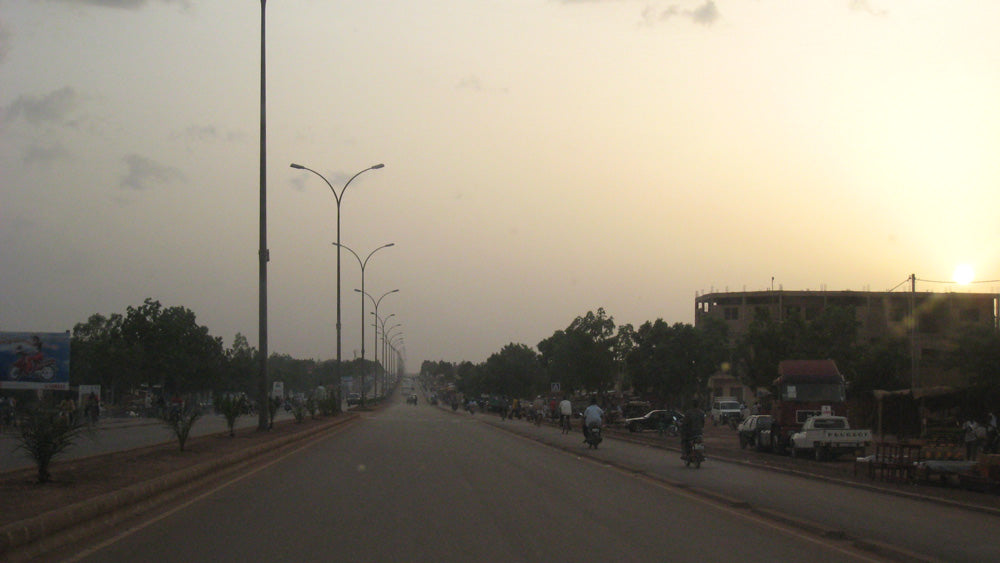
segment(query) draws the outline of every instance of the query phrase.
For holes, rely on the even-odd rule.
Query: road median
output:
[[[0,560],[27,560],[94,533],[96,528],[107,528],[137,514],[184,496],[210,479],[216,479],[233,473],[269,454],[276,453],[358,419],[358,414],[347,414],[286,435],[266,440],[257,445],[216,457],[197,464],[150,479],[92,498],[47,511],[34,517],[0,526]]]

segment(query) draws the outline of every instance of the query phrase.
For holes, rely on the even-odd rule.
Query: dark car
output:
[[[416,405],[418,404],[418,396],[415,394],[410,394],[407,399],[407,403],[409,404]]]
[[[769,437],[772,420],[771,416],[767,415],[751,415],[741,422],[737,428],[739,443],[741,448],[753,447],[758,450],[763,450],[769,447],[770,444]],[[765,439],[761,439],[761,432],[765,432]]]
[[[626,419],[625,424],[629,431],[634,432],[639,432],[645,430],[651,430],[668,432],[672,435],[677,435],[683,415],[674,410],[653,410],[642,416]]]
[[[348,406],[359,405],[361,402],[361,393],[349,393],[346,400]]]

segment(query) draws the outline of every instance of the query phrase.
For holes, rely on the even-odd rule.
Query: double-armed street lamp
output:
[[[364,367],[365,351],[364,343],[365,315],[364,289],[365,285],[365,269],[370,258],[378,251],[382,249],[394,246],[394,243],[389,243],[381,246],[371,251],[364,260],[352,249],[345,245],[337,243],[332,244],[346,249],[357,258],[361,269],[361,291],[362,295],[361,300],[361,352],[362,368]],[[364,369],[362,369],[361,380],[361,406],[364,407],[366,395]]]
[[[291,168],[309,171],[318,176],[329,186],[335,197],[337,206],[337,238],[336,243],[337,249],[337,276],[336,280],[337,294],[337,303],[336,324],[337,344],[336,385],[340,385],[342,351],[341,300],[341,270],[340,247],[341,249],[340,236],[341,230],[340,211],[343,195],[350,183],[358,176],[367,171],[383,168],[384,164],[380,163],[369,167],[358,172],[347,181],[339,193],[322,174],[300,164],[292,163]]]
[[[389,347],[392,352],[390,361],[392,366],[389,377],[392,378],[396,377],[401,357],[400,349],[405,348],[404,338],[402,333],[396,333],[389,338]]]
[[[382,337],[382,365],[383,373],[388,373],[387,366],[387,333],[393,329],[402,326],[402,323],[397,323],[386,329],[386,324],[395,314],[390,314],[383,318],[380,317],[374,312],[376,332],[380,330]]]
[[[376,300],[373,296],[362,290],[354,289],[358,292],[365,296],[372,300],[374,307],[373,315],[378,319],[377,311],[382,299],[388,295],[399,292],[399,289],[395,289],[385,292]],[[373,351],[375,358],[375,365],[377,369],[378,363],[378,324],[376,321],[373,333]],[[375,386],[374,392],[377,394],[378,373],[376,368],[373,374],[373,382]],[[364,331],[362,328],[362,340],[364,337]],[[362,346],[362,354],[364,354],[363,344]],[[362,323],[364,326],[364,318]]]
[[[393,330],[402,327],[402,323],[396,323],[383,331],[383,358],[386,365],[385,373],[383,383],[383,389],[385,389],[388,381],[394,372],[395,359],[394,355],[395,351],[393,344],[396,338],[402,338],[402,333],[392,333]]]

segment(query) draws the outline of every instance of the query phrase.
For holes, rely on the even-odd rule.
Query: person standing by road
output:
[[[559,404],[558,407],[560,418],[560,427],[563,434],[568,434],[571,430],[570,425],[570,421],[572,414],[572,405],[567,394]]]
[[[966,460],[971,461],[975,460],[977,456],[980,438],[981,428],[974,418],[970,418],[963,424],[964,436],[964,441],[966,448]]]

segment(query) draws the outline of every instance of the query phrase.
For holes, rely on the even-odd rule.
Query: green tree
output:
[[[220,372],[220,377],[214,382],[213,389],[218,392],[238,392],[252,394],[254,390],[255,378],[257,370],[257,350],[250,346],[245,336],[240,333],[236,333],[232,347],[225,351],[224,369]]]
[[[754,389],[769,387],[777,374],[779,362],[790,358],[791,343],[781,325],[772,319],[767,309],[758,309],[747,331],[737,344],[735,355],[739,374],[744,383]]]
[[[499,352],[492,355],[486,361],[484,371],[488,392],[514,397],[524,397],[541,393],[546,383],[543,378],[543,372],[538,355],[534,350],[523,344],[510,343]]]
[[[127,379],[121,376],[129,370],[125,352],[121,345],[120,338],[121,315],[112,315],[108,317],[95,313],[84,323],[79,323],[74,327],[71,340],[71,384],[75,386],[82,384],[98,384],[113,397],[118,397],[128,388]]]
[[[669,325],[660,318],[656,321],[644,323],[635,334],[636,347],[627,356],[626,365],[634,386],[644,395],[651,396],[666,404],[681,405],[690,397],[700,395],[707,386],[707,379],[724,365],[728,353],[726,345],[727,339],[725,326],[709,323],[705,328],[696,328],[691,324],[677,323]]]
[[[147,298],[141,307],[128,307],[121,328],[121,338],[137,370],[132,377],[139,377],[133,383],[160,384],[166,394],[184,394],[209,388],[222,372],[224,353],[221,338],[211,337],[207,328],[197,324],[195,314],[182,306],[165,308],[157,301]]]
[[[607,316],[603,308],[599,308],[597,313],[589,312],[584,316],[576,318],[565,330],[557,331],[550,337],[543,340],[538,344],[544,366],[551,381],[560,383],[564,390],[583,389],[601,393],[613,388],[615,373],[615,327],[613,318]]]
[[[851,379],[850,392],[855,396],[868,393],[874,390],[896,390],[908,387],[909,353],[909,345],[906,339],[900,338],[894,338],[882,341],[861,349],[861,356],[858,362],[856,372]]]
[[[955,341],[955,349],[946,359],[946,366],[958,369],[969,377],[972,384],[977,387],[984,388],[993,388],[1000,387],[1000,334],[993,327],[971,326],[960,332]]]

